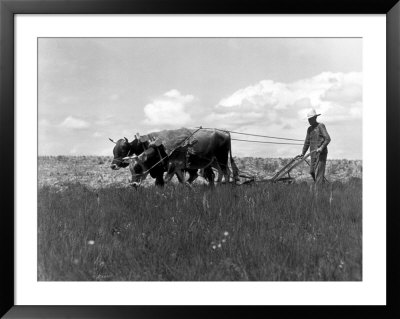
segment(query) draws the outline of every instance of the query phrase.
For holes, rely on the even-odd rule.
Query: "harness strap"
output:
[[[144,172],[140,174],[136,174],[141,176],[145,175],[152,169],[160,163],[163,163],[164,159],[168,158],[171,155],[166,155],[165,157],[161,157],[161,156],[160,152],[159,154],[161,158],[160,160]],[[190,135],[183,140],[179,145],[172,150],[170,154],[171,154],[177,149],[183,145],[184,143],[185,142],[197,132],[203,128],[201,127],[196,130]],[[157,149],[158,151],[158,148]]]
[[[158,147],[156,147],[159,157],[161,159],[161,163],[164,167],[164,162],[162,156]]]

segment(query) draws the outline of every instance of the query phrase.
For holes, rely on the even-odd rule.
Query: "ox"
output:
[[[129,166],[132,177],[132,185],[136,186],[138,182],[140,182],[146,178],[148,173],[155,181],[155,185],[160,186],[164,186],[164,179],[163,175],[165,171],[166,173],[168,160],[160,161],[161,159],[167,157],[165,149],[163,145],[157,145],[157,149],[153,148],[148,136],[143,136],[135,135],[135,139],[130,143],[126,137],[115,142],[111,139],[109,140],[117,145],[114,146],[113,153],[114,157],[110,166],[111,170],[118,170],[121,168],[125,168]],[[123,160],[125,157],[134,156],[138,156],[148,149],[150,151],[155,150],[156,152],[150,156],[150,158],[147,163],[151,169],[147,169],[148,172],[144,173],[145,171],[141,167]],[[189,176],[189,182],[194,181],[198,176],[196,169],[188,169]],[[205,171],[206,179],[214,178],[212,170]],[[153,132],[153,135],[149,135],[153,138],[158,134]],[[177,174],[177,177],[182,176]]]
[[[204,176],[212,186],[214,180],[212,167],[218,169],[218,182],[221,182],[224,176],[225,182],[229,182],[230,178],[230,171],[228,167],[228,159],[229,155],[233,174],[235,182],[238,178],[238,169],[232,157],[231,146],[231,139],[229,133],[219,130],[202,130],[196,132],[184,145],[179,145],[172,150],[168,157],[166,181],[170,181],[175,173],[180,183],[184,182],[183,170],[195,171],[191,175],[188,181],[190,183],[194,181],[197,177],[197,170],[200,169],[204,170]],[[132,181],[140,182],[145,171],[149,170],[159,159],[159,148],[163,146],[158,146],[154,144],[150,144],[147,150],[133,159],[133,170],[137,175],[132,174]]]
[[[121,168],[125,168],[129,166],[132,176],[136,176],[138,174],[135,171],[134,167],[127,162],[122,159],[129,156],[142,154],[149,146],[150,142],[146,139],[142,139],[135,136],[135,139],[130,143],[127,138],[121,139],[115,142],[111,139],[109,139],[117,145],[114,146],[113,153],[114,157],[110,166],[111,170],[117,170]],[[150,173],[151,177],[155,178],[155,184],[160,186],[164,185],[164,180],[163,175],[167,167],[161,163],[160,164],[151,169],[149,173]],[[162,156],[166,156],[165,150],[161,147],[159,150]],[[131,182],[134,182],[133,178]]]

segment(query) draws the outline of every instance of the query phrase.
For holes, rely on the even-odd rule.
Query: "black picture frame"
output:
[[[55,0],[49,1],[27,0],[0,0],[1,37],[0,106],[0,147],[2,155],[0,159],[1,175],[1,227],[0,235],[2,246],[1,253],[0,314],[6,318],[142,318],[165,317],[203,318],[210,316],[226,317],[236,315],[243,317],[249,316],[310,317],[322,316],[326,317],[343,318],[370,315],[377,318],[386,318],[399,317],[399,294],[395,292],[399,282],[397,254],[399,240],[398,205],[396,183],[399,177],[400,98],[399,72],[400,42],[400,3],[396,0],[304,0],[227,2],[206,0],[200,1],[168,0]],[[387,175],[387,212],[387,306],[254,306],[236,307],[214,306],[34,306],[16,306],[14,302],[14,183],[15,166],[14,145],[15,141],[14,124],[14,14],[121,14],[123,13],[146,14],[306,14],[385,14],[387,23],[386,33],[387,67],[387,96],[386,115],[387,135],[386,172],[381,170],[381,163],[377,163],[376,173]]]

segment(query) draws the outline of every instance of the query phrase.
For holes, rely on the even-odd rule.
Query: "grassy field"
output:
[[[114,175],[109,169],[107,159],[92,157],[85,161],[80,158],[39,158],[38,222],[38,280],[80,281],[84,280],[139,281],[228,281],[236,280],[254,281],[355,281],[362,280],[362,179],[348,173],[344,183],[334,181],[328,170],[328,178],[333,182],[319,191],[317,198],[311,189],[305,174],[299,170],[300,182],[291,185],[265,183],[237,186],[223,185],[210,189],[199,182],[191,189],[185,186],[173,184],[163,188],[147,187],[136,190],[125,186],[128,174],[127,169]],[[359,164],[350,169],[355,175],[362,171]],[[259,166],[263,169],[259,174],[266,174],[266,163],[262,162]],[[243,166],[252,167],[248,160],[244,160]],[[339,163],[338,171],[342,171]]]

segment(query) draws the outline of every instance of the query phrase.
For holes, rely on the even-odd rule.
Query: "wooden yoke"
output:
[[[149,146],[153,146],[154,145],[156,150],[157,150],[159,157],[161,161],[161,164],[164,165],[164,159],[161,154],[159,147],[160,146],[162,145],[162,141],[159,137],[155,138],[156,137],[150,137],[150,142]]]
[[[144,152],[147,148],[145,144],[149,139],[150,138],[146,135],[142,136],[141,137],[139,133],[136,133],[135,136],[135,138],[139,140],[139,141],[142,145],[143,150]]]

